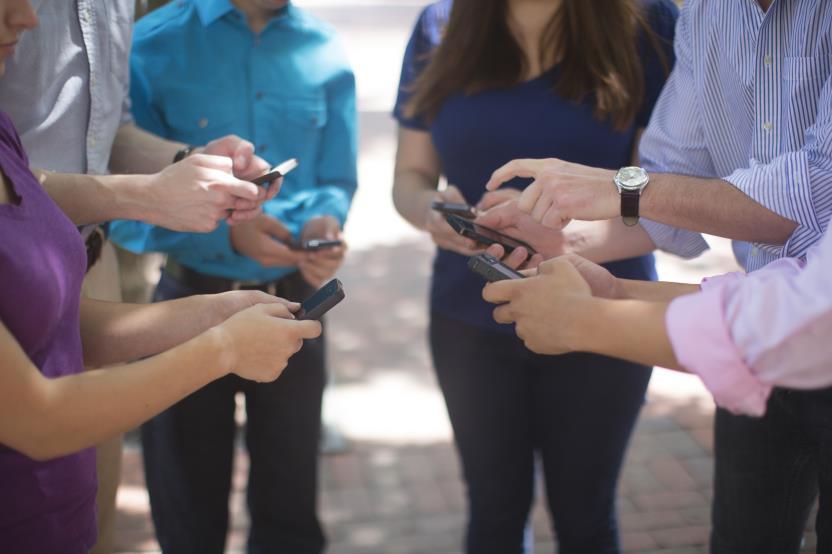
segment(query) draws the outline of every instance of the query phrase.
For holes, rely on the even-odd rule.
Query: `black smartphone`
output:
[[[525,248],[530,256],[536,253],[534,249],[527,244],[497,231],[473,222],[455,215],[446,215],[446,220],[449,224],[456,232],[465,237],[487,246],[494,244],[501,244],[507,253],[511,253],[515,248],[521,247]]]
[[[477,217],[477,212],[475,207],[465,203],[456,203],[434,200],[431,205],[432,209],[439,211],[446,215],[455,215],[467,219],[473,219]]]
[[[468,265],[469,269],[478,274],[490,282],[513,279],[519,279],[524,278],[524,275],[504,264],[496,258],[486,253],[484,253],[469,258]]]
[[[345,295],[342,283],[337,278],[330,281],[302,303],[300,309],[295,314],[296,320],[319,320],[322,316],[345,298]]]
[[[256,178],[251,180],[251,182],[257,185],[268,185],[275,180],[287,174],[298,166],[298,160],[294,158],[291,158],[274,167],[265,174]]]
[[[312,239],[304,241],[297,241],[292,244],[292,249],[301,251],[314,252],[337,247],[343,245],[343,241],[339,239]]]

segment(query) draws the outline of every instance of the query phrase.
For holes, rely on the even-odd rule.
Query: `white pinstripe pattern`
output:
[[[644,167],[651,171],[725,179],[768,208],[798,223],[798,228],[785,246],[735,244],[735,254],[749,272],[783,256],[803,256],[808,248],[819,241],[832,215],[832,30],[832,0],[776,0],[765,14],[755,0],[688,0],[680,16],[675,39],[676,66],[660,98],[641,143],[640,154]],[[645,220],[643,225],[659,248],[690,258],[708,248],[701,235]]]

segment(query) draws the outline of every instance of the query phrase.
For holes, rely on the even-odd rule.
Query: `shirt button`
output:
[[[203,117],[198,120],[198,125],[200,128],[204,128],[207,127],[208,122],[207,118]]]
[[[764,64],[768,67],[770,67],[771,66],[773,62],[772,57],[770,54],[766,54],[764,57]]]
[[[256,91],[255,98],[256,100],[260,100],[263,98],[264,94],[263,92],[259,91],[257,93]]]
[[[762,125],[762,127],[766,132],[770,132],[773,128],[773,125],[769,120]]]
[[[267,150],[267,146],[266,144],[262,144],[258,147],[258,151],[261,152],[263,152]]]

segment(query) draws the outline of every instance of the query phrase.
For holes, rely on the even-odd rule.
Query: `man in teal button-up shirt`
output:
[[[154,297],[159,300],[254,284],[296,300],[333,275],[343,257],[342,247],[311,255],[288,248],[290,240],[339,237],[356,187],[357,149],[354,78],[333,29],[284,0],[177,0],[143,18],[135,27],[131,67],[131,98],[136,124],[159,135],[190,144],[201,144],[231,133],[254,142],[258,154],[274,165],[293,157],[301,164],[285,178],[279,197],[265,203],[260,218],[231,227],[223,224],[211,234],[180,233],[134,221],[117,221],[110,227],[113,241],[134,252],[166,251],[169,259]],[[184,400],[144,426],[142,433],[147,480],[158,539],[165,552],[223,552],[227,527],[227,510],[234,435],[234,395],[245,391],[247,413],[246,441],[252,459],[247,498],[251,519],[250,552],[320,552],[325,541],[315,512],[317,451],[324,373],[323,346],[309,343],[292,361],[281,379],[272,384],[245,385],[234,379],[224,379]]]

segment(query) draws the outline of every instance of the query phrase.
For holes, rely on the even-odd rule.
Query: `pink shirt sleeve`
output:
[[[783,259],[747,276],[738,273],[705,280],[700,293],[685,296],[672,301],[667,314],[667,330],[678,360],[683,367],[699,375],[719,405],[736,413],[762,415],[773,386],[805,389],[832,386],[832,233],[827,233],[820,245],[810,252],[805,266],[795,259]]]

